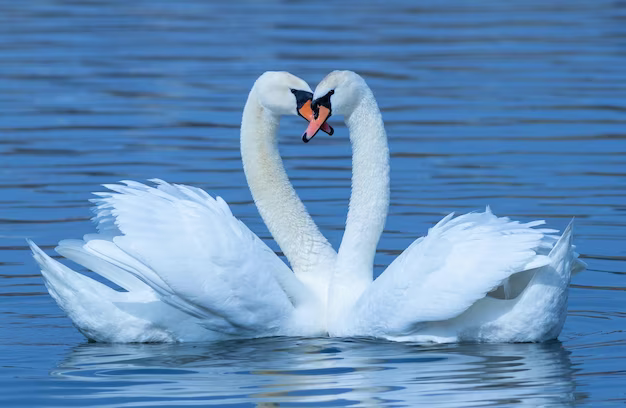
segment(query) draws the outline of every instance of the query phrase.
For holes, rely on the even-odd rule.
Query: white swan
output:
[[[310,87],[302,80],[286,72],[268,72],[259,77],[250,92],[244,109],[241,128],[241,150],[245,173],[256,204],[266,224],[293,267],[294,274],[254,233],[232,215],[227,204],[218,196],[216,200],[200,189],[154,180],[156,188],[127,180],[121,185],[104,186],[113,192],[99,193],[100,198],[94,200],[98,233],[84,236],[84,240],[64,240],[56,247],[57,252],[122,287],[125,291],[117,291],[69,268],[48,256],[33,243],[29,241],[50,293],[80,331],[91,340],[107,342],[150,342],[191,341],[281,335],[326,335],[324,318],[328,284],[337,254],[319,231],[288,181],[278,151],[276,137],[280,115],[300,115],[312,120]],[[333,133],[327,125],[324,130]]]
[[[309,141],[332,113],[343,115],[350,132],[353,155],[352,191],[345,232],[340,247],[335,271],[331,281],[328,303],[327,328],[330,336],[369,336],[393,340],[446,342],[467,341],[511,342],[537,342],[557,338],[565,321],[570,274],[584,269],[585,264],[578,260],[572,244],[572,224],[559,239],[554,234],[555,230],[533,228],[545,223],[537,221],[524,224],[493,215],[488,207],[484,213],[472,213],[453,218],[453,214],[448,215],[429,231],[428,235],[415,241],[373,282],[373,260],[376,247],[384,226],[389,199],[389,158],[386,135],[381,115],[372,92],[360,76],[350,71],[334,71],[315,88],[313,105],[318,119],[311,121],[303,136],[305,142]]]

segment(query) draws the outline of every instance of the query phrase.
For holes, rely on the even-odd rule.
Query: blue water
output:
[[[33,0],[0,3],[0,406],[148,406],[152,405],[319,406],[502,406],[623,405],[626,401],[626,5],[625,1],[464,1],[306,2],[297,1],[229,2],[144,0],[108,1]],[[87,343],[48,295],[23,239],[32,238],[49,252],[61,238],[76,238],[93,230],[88,200],[102,183],[153,178],[194,185],[226,198],[235,214],[278,251],[254,207],[240,166],[238,128],[247,92],[258,75],[268,69],[288,70],[314,85],[333,69],[352,69],[362,74],[374,91],[384,115],[392,157],[392,204],[375,263],[378,273],[411,242],[447,213],[480,210],[490,204],[495,213],[522,220],[545,219],[551,227],[563,229],[572,217],[576,217],[576,244],[589,269],[571,282],[568,318],[558,343],[538,344],[425,346],[364,340],[314,339],[269,339],[206,344],[152,345],[111,345]],[[341,238],[350,186],[350,145],[342,122],[330,119],[337,131],[334,137],[320,135],[305,146],[300,140],[304,122],[298,118],[285,118],[281,127],[281,151],[292,182],[325,235],[337,246]]]

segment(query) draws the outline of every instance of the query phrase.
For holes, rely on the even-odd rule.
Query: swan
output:
[[[414,241],[377,279],[373,280],[373,260],[378,242],[383,230],[389,203],[389,151],[382,117],[374,96],[362,77],[352,71],[334,71],[322,80],[315,90],[313,103],[316,119],[310,122],[302,137],[308,143],[332,114],[343,115],[349,131],[353,157],[352,189],[346,224],[329,290],[326,325],[329,335],[343,337],[366,336],[398,341],[437,342],[538,342],[554,339],[559,335],[565,320],[570,276],[584,269],[586,265],[580,261],[572,243],[572,222],[559,238],[552,229],[539,228],[545,221],[522,223],[494,215],[488,207],[485,212],[445,217],[428,231],[427,235]]]
[[[82,333],[90,340],[104,342],[165,342],[198,341],[288,335],[309,336],[326,334],[324,317],[329,283],[336,253],[317,228],[289,182],[278,151],[276,138],[280,115],[299,115],[312,120],[311,89],[302,79],[285,72],[265,72],[253,85],[244,108],[241,126],[241,151],[244,170],[254,200],[263,219],[292,266],[293,272],[263,242],[232,214],[226,202],[219,197],[214,198],[201,189],[154,180],[154,186],[128,181],[113,185],[105,185],[110,191],[96,194],[94,210],[98,233],[85,235],[82,240],[64,240],[55,248],[59,254],[100,275],[123,289],[118,291],[70,268],[46,255],[34,242],[28,241],[50,294]],[[332,129],[326,124],[322,129],[332,135]]]

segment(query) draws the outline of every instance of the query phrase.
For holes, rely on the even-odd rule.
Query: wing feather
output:
[[[547,265],[550,261],[547,255],[557,239],[553,234],[556,230],[536,228],[545,222],[539,221],[523,224],[504,217],[495,217],[488,207],[484,213],[472,213],[453,218],[453,213],[447,216],[429,230],[428,235],[415,241],[373,283],[357,302],[351,316],[356,331],[380,335],[403,336],[415,331],[422,322],[447,320],[459,315],[486,294],[504,283],[512,275],[530,268],[536,268]]]
[[[120,184],[104,185],[110,191],[97,194],[98,198],[92,200],[96,206],[94,219],[101,234],[85,236],[84,250],[105,260],[135,276],[119,282],[136,285],[134,277],[151,287],[162,301],[202,320],[208,329],[235,334],[242,332],[271,333],[279,328],[297,305],[309,296],[308,292],[276,254],[241,222],[233,216],[227,203],[219,197],[214,198],[199,188],[167,183],[154,178],[154,187],[131,181],[124,181]]]

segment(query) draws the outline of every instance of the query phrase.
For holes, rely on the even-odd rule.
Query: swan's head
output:
[[[261,75],[257,80],[254,86],[258,96],[260,104],[266,109],[276,115],[298,115],[310,121],[314,120],[314,115],[311,104],[313,94],[308,84],[300,78],[287,72],[268,71]],[[320,129],[332,135],[334,131],[328,124]]]
[[[324,78],[318,85],[314,93],[312,105],[315,112],[315,120],[310,121],[309,125],[303,136],[303,140],[305,143],[311,140],[332,114],[350,116],[363,97],[363,92],[367,87],[362,77],[352,71],[333,71]]]

